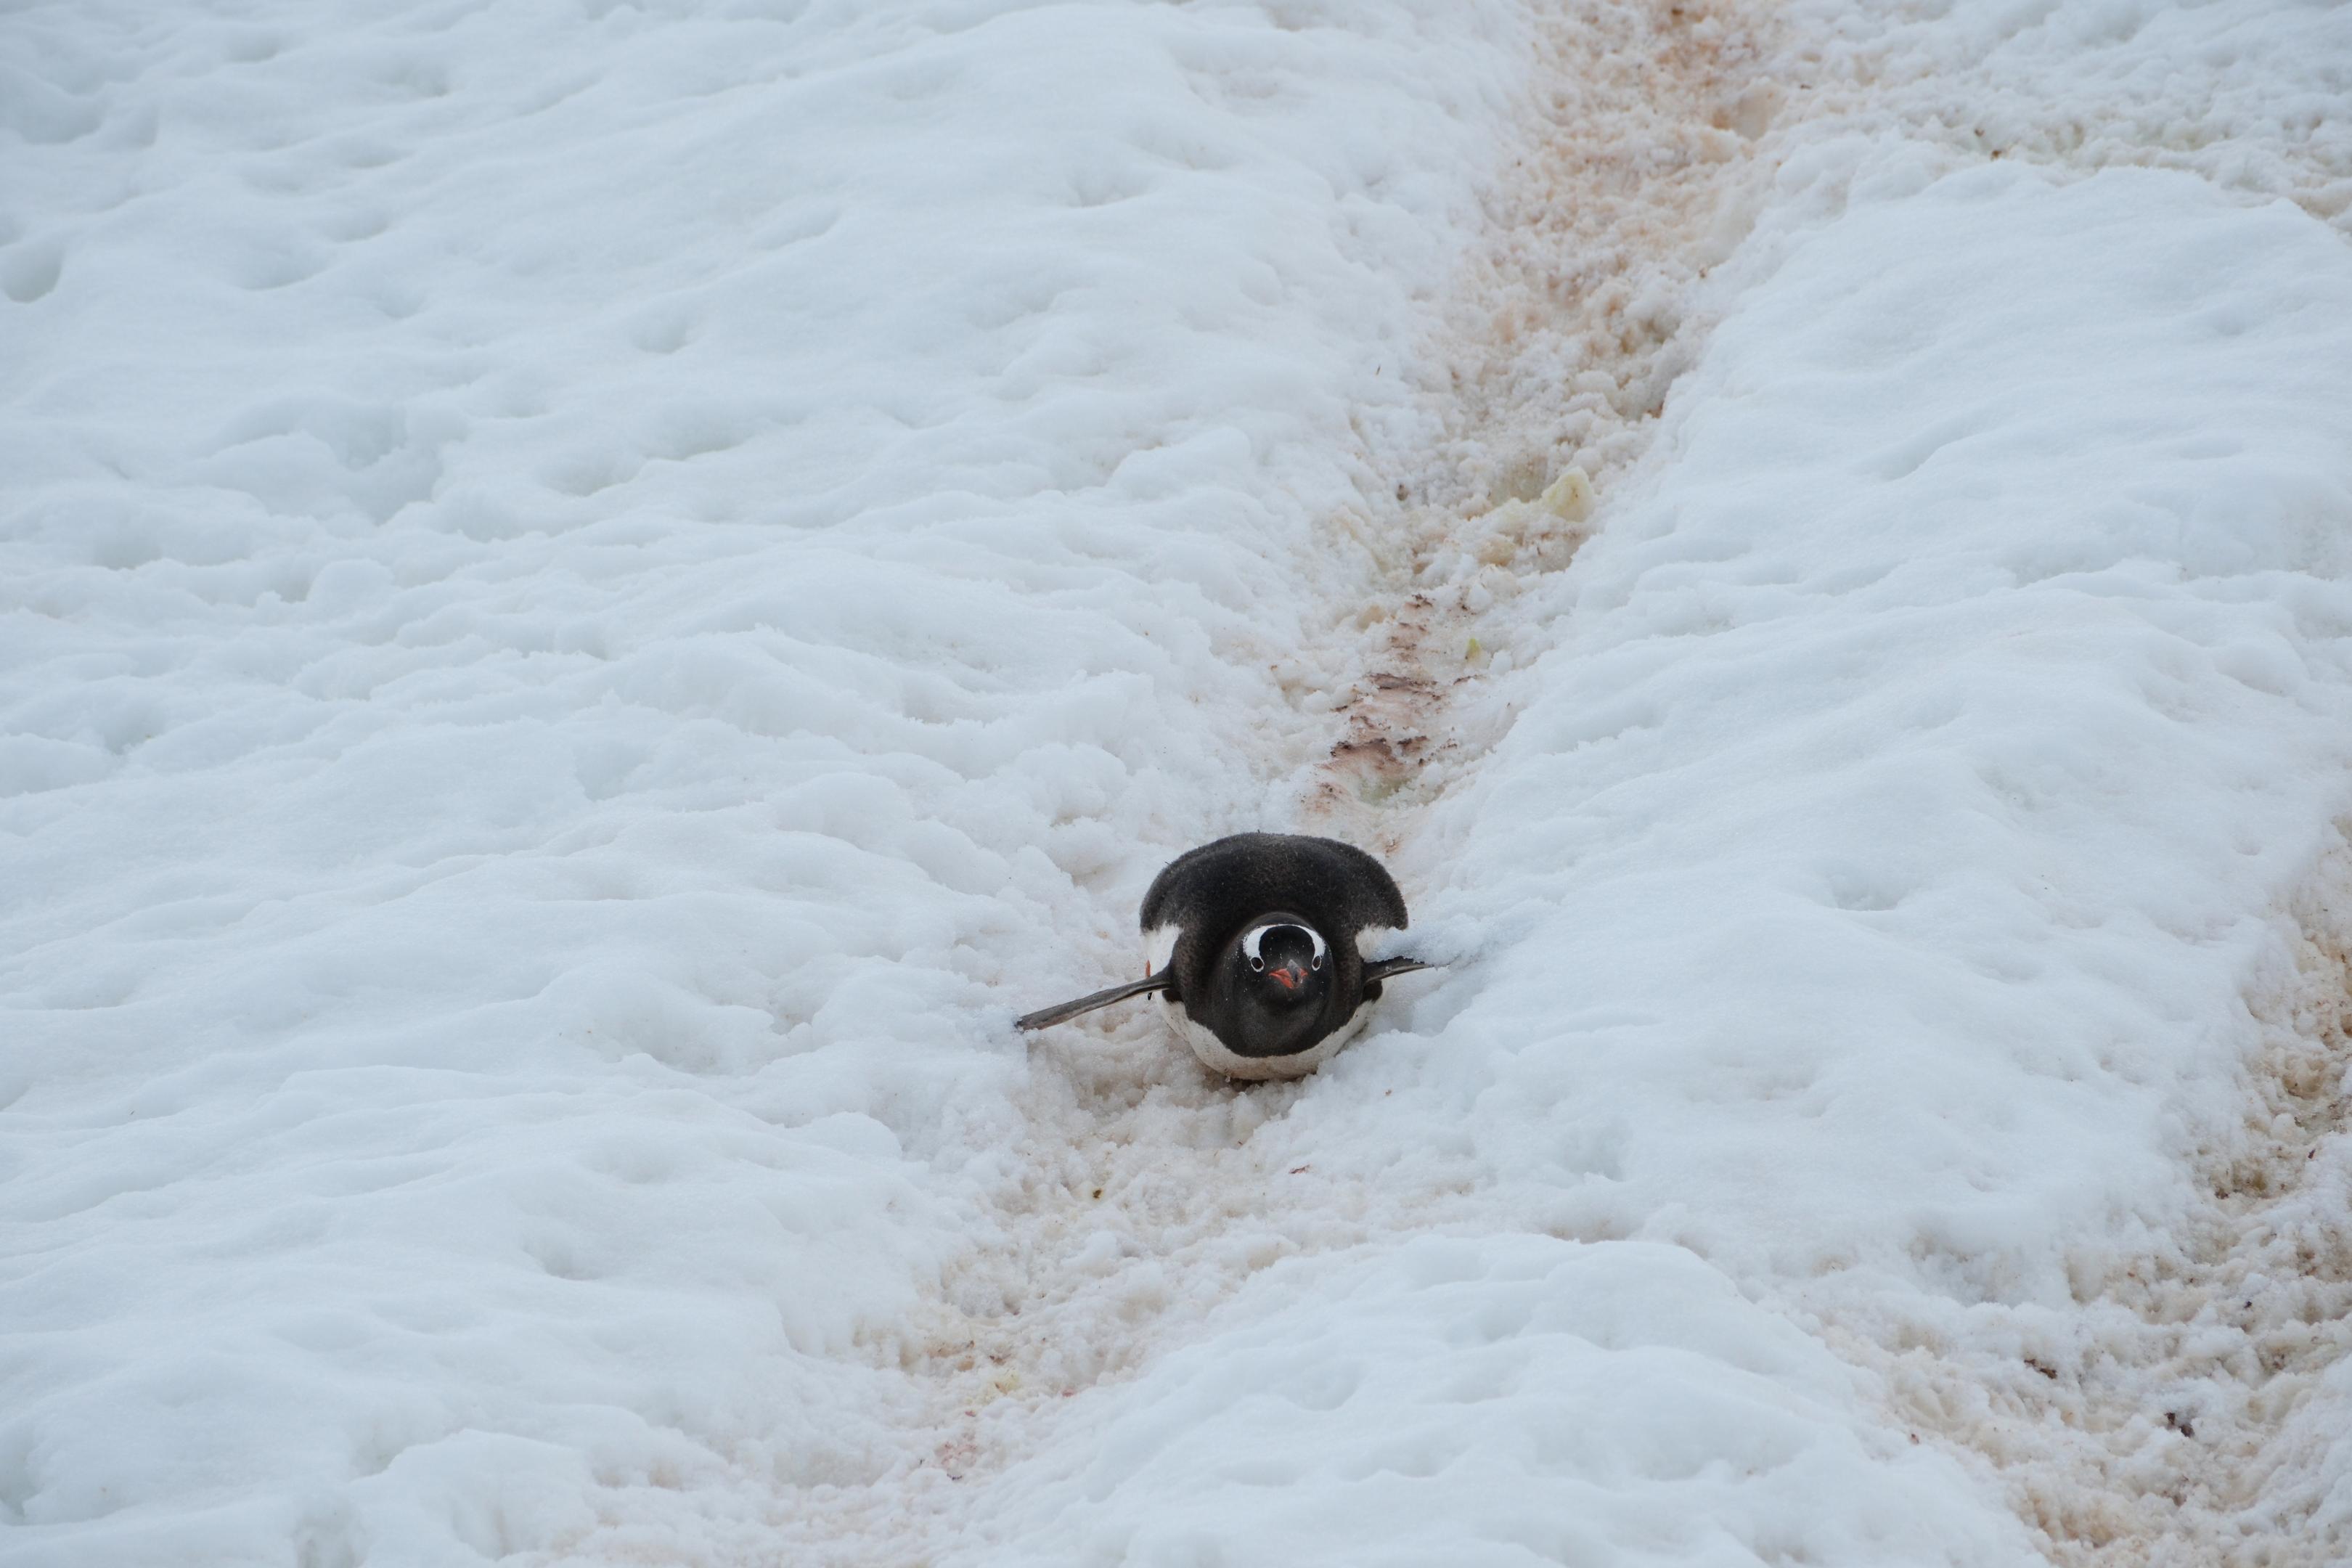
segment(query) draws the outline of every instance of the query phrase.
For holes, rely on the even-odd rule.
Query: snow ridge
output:
[[[461,1563],[525,1554],[770,1556],[815,1488],[869,1488],[932,1457],[931,1408],[894,1344],[1021,1183],[1019,1003],[1130,962],[1133,896],[1168,855],[1290,798],[1331,739],[1265,672],[1320,592],[1308,530],[1368,477],[1353,431],[1423,416],[1379,369],[1443,280],[1492,124],[1508,112],[1518,21],[1506,6],[682,5],[509,3],[480,7],[37,8],[12,19],[17,144],[5,226],[9,646],[0,747],[14,858],[5,982],[23,1045],[0,1062],[10,1228],[0,1467],[10,1561]]]
[[[224,10],[37,5],[13,16],[0,94],[13,180],[1,212],[1,829],[11,842],[0,1066],[0,1560],[11,1563],[2327,1563],[2347,1555],[2346,807],[2352,716],[2352,315],[2340,7],[2084,0],[2021,6],[1263,0],[1158,7],[966,0],[327,6],[268,0]],[[1224,830],[1333,830],[1391,854],[1443,973],[1397,983],[1372,1031],[1310,1081],[1236,1090],[1199,1072],[1139,1009],[1024,1042],[1013,1013],[1131,971],[1135,896],[1170,854]]]
[[[1891,1347],[1832,1329],[1833,1342],[1885,1376],[1896,1408],[1918,1427],[1989,1457],[2059,1562],[2317,1565],[2340,1561],[2352,1528],[2341,1500],[2341,1433],[2352,1391],[2352,1230],[2344,1218],[2352,1184],[2351,968],[2347,960],[2347,852],[2340,838],[2329,847],[2311,887],[2294,900],[2273,974],[2251,989],[2262,1038],[2243,1099],[2243,1126],[2214,1134],[2194,1162],[2203,1192],[2167,1235],[2140,1248],[2080,1258],[2074,1311],[1979,1306],[1967,1348],[1934,1330]]]
[[[1570,514],[1528,505],[1564,474],[1620,476],[1637,459],[1675,371],[1692,360],[1701,324],[1676,312],[1726,243],[1724,216],[1756,183],[1746,155],[1763,129],[1761,98],[1747,76],[1768,54],[1738,11],[1666,16],[1643,5],[1592,3],[1547,15],[1536,39],[1541,111],[1510,175],[1487,195],[1485,247],[1465,256],[1446,296],[1451,317],[1428,340],[1378,368],[1417,387],[1440,426],[1403,445],[1360,429],[1378,479],[1324,521],[1317,581],[1353,585],[1318,606],[1328,626],[1272,668],[1291,701],[1347,726],[1287,825],[1394,848],[1410,838],[1420,811],[1476,759],[1445,704],[1503,654],[1471,651],[1482,607],[1571,561],[1590,495]],[[1404,1237],[1492,1225],[1447,1189],[1386,1193],[1270,1155],[1257,1130],[1291,1114],[1305,1086],[1231,1087],[1174,1062],[1151,1021],[1108,1017],[1040,1042],[1023,1105],[1027,1167],[995,1212],[1001,1233],[952,1268],[940,1313],[890,1342],[940,1411],[930,1462],[871,1494],[821,1496],[810,1541],[855,1541],[843,1561],[942,1550],[963,1535],[1007,1551],[1018,1542],[992,1515],[1018,1517],[1029,1479],[998,1480],[1017,1459],[1073,1446],[1055,1427],[1099,1421],[1096,1407],[1061,1403],[1134,1377],[1202,1334],[1204,1319],[1275,1264],[1392,1247]]]
[[[1388,580],[1385,589],[1360,605],[1341,605],[1334,639],[1299,658],[1317,685],[1340,687],[1348,727],[1314,806],[1318,816],[1391,847],[1411,835],[1411,806],[1427,805],[1475,762],[1499,730],[1449,710],[1454,699],[1524,659],[1534,646],[1507,607],[1536,578],[1565,569],[1586,533],[1597,485],[1608,489],[1640,460],[1673,381],[1694,362],[1710,319],[1699,284],[1743,237],[1766,184],[1759,145],[1786,98],[1772,68],[1789,47],[1769,7],[1584,3],[1550,7],[1538,37],[1531,111],[1486,204],[1486,230],[1447,293],[1444,324],[1423,351],[1423,393],[1443,426],[1435,446],[1385,453],[1398,506],[1339,520]]]

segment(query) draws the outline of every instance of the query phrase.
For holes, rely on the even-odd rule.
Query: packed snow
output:
[[[9,310],[11,1004],[27,1010],[9,1058],[8,1552],[32,1563],[472,1562],[577,1542],[610,1489],[747,1464],[782,1483],[875,1473],[898,1454],[890,1387],[858,1348],[933,1291],[1020,1138],[1010,1005],[1127,955],[1118,889],[1191,841],[1253,819],[1309,743],[1265,669],[1322,583],[1298,566],[1316,507],[1355,491],[1350,421],[1419,418],[1391,365],[1434,289],[1504,93],[1513,19],[1500,9],[1346,6],[1345,25],[1286,28],[1257,9],[1156,12],[957,5],[673,16],[534,5],[210,16],[62,6],[13,19],[26,80],[10,257],[55,259]]]
[[[0,1117],[0,1563],[2325,1563],[2352,1557],[2352,1163],[2345,1030],[2352,934],[2352,10],[2238,1],[1764,8],[1490,0],[316,6],[32,5],[0,31],[0,388],[6,484],[0,818],[11,844]],[[1370,1032],[1309,1080],[1240,1089],[1202,1071],[1141,1005],[1024,1039],[1013,1015],[1134,973],[1136,900],[1174,853],[1245,827],[1339,833],[1389,857],[1439,972],[1393,982]]]

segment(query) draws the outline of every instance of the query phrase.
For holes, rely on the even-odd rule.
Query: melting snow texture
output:
[[[522,1562],[1372,1564],[2341,1561],[2352,1523],[2343,1056],[2352,651],[2352,289],[2341,124],[2315,112],[2352,58],[2340,11],[2252,4],[1795,9],[1777,47],[1792,86],[1720,105],[1728,184],[1672,284],[1648,380],[1617,357],[1586,418],[1493,412],[1607,472],[1582,549],[1482,561],[1475,538],[1384,557],[1400,479],[1485,461],[1446,373],[1499,163],[1582,13],[1391,0],[1139,5],[33,6],[9,21],[0,261],[6,662],[0,668],[0,825],[10,845],[0,1089],[0,1561],[17,1565]],[[1307,1083],[1235,1092],[1134,1016],[1024,1046],[1013,1014],[1129,972],[1135,897],[1171,854],[1223,830],[1336,823],[1392,844],[1422,942],[1453,967],[1397,984],[1372,1032]],[[1430,647],[1471,633],[1508,658],[1449,666],[1444,790],[1328,803],[1350,635],[1412,602]],[[1521,401],[1576,389],[1578,348],[1540,335]],[[1490,461],[1454,511],[1513,490]]]
[[[61,6],[19,15],[6,313],[9,637],[4,762],[10,844],[6,1359],[0,1481],[15,1562],[457,1563],[562,1547],[597,1523],[600,1493],[742,1466],[775,1486],[878,1475],[897,1458],[894,1381],[851,1351],[933,1289],[1019,1135],[1008,1005],[1129,961],[1133,892],[1174,848],[1246,820],[1305,755],[1261,655],[1297,637],[1313,505],[1356,489],[1355,420],[1420,420],[1394,365],[1471,210],[1465,180],[1508,104],[1508,12],[1340,7],[751,6],[667,12],[546,5],[180,11]]]

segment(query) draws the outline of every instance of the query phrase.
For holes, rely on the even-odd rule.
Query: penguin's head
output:
[[[1315,1029],[1333,988],[1335,968],[1327,939],[1302,917],[1278,911],[1255,919],[1236,935],[1225,955],[1226,984],[1245,1034],[1264,1051],[1303,1047],[1307,1040],[1293,1047],[1288,1037]]]

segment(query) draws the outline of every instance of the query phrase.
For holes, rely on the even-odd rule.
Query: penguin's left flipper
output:
[[[1105,990],[1022,1016],[1015,1021],[1015,1028],[1024,1031],[1043,1029],[1136,995],[1171,989],[1174,982],[1171,969],[1163,969],[1144,980]]]

